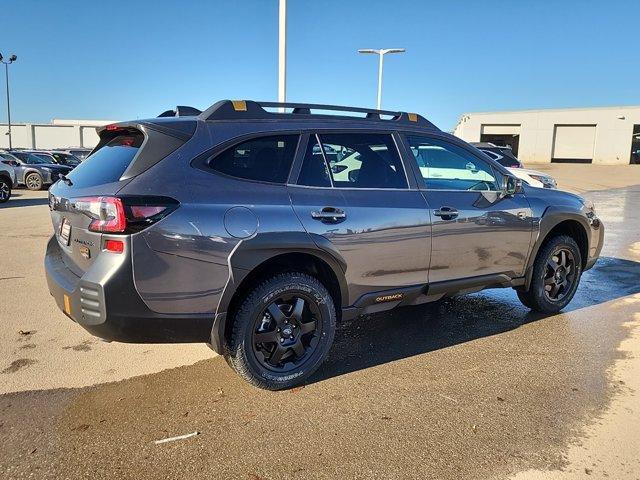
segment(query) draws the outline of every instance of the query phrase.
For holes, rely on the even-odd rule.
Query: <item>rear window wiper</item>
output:
[[[73,182],[63,174],[62,174],[60,175],[59,176],[60,181],[61,180],[69,186],[72,186],[73,184]]]

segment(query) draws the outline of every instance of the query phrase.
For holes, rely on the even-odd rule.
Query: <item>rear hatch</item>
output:
[[[135,177],[147,170],[181,146],[190,137],[183,132],[176,132],[175,137],[167,127],[160,127],[163,131],[155,129],[147,122],[108,125],[99,131],[100,139],[99,144],[88,158],[53,185],[49,192],[49,204],[54,232],[61,251],[61,256],[66,266],[78,276],[82,276],[97,259],[107,251],[116,252],[123,247],[127,236],[164,217],[177,207],[177,202],[167,198],[146,196],[136,197],[118,197],[118,192]]]

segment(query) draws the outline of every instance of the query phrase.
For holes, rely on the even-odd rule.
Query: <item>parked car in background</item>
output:
[[[5,153],[11,155],[17,164],[14,168],[16,175],[17,184],[25,186],[30,190],[39,190],[46,186],[53,184],[59,179],[61,175],[67,175],[73,168],[63,165],[56,164],[52,156],[45,154],[36,154],[26,151],[16,150],[12,150]]]
[[[88,157],[92,150],[93,149],[87,148],[71,148],[69,149],[60,149],[57,151],[65,152],[75,156],[76,157],[81,161]]]
[[[11,155],[0,151],[0,203],[5,203],[11,198],[11,191],[17,183],[16,181],[15,162]]]
[[[70,153],[62,151],[55,150],[47,152],[47,153],[52,156],[57,164],[68,166],[74,168],[79,165],[80,165],[81,161],[78,157]]]
[[[49,290],[60,310],[92,334],[113,341],[140,342],[207,341],[244,378],[260,388],[279,389],[300,384],[319,367],[332,345],[337,320],[496,287],[513,287],[523,304],[536,312],[555,313],[567,306],[575,294],[583,271],[594,266],[603,244],[604,230],[591,202],[571,193],[531,187],[483,153],[416,114],[334,106],[243,101],[219,101],[203,112],[111,124],[98,129],[100,141],[91,156],[48,192],[53,234],[46,247],[45,266]],[[311,110],[349,112],[353,115],[314,115]],[[292,108],[292,113],[271,113],[266,108]]]
[[[524,168],[522,164],[513,153],[510,147],[506,146],[498,146],[492,143],[484,142],[473,142],[472,144],[481,151],[494,160],[507,168],[516,176],[534,187],[543,188],[557,188],[557,183],[553,177],[549,175],[539,171]]]

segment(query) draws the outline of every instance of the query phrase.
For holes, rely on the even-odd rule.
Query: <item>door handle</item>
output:
[[[338,223],[346,218],[346,213],[342,210],[338,208],[332,207],[325,207],[318,211],[311,211],[311,217],[316,220],[319,220],[325,223]]]
[[[459,214],[457,210],[455,208],[446,206],[441,206],[439,210],[434,210],[433,214],[436,216],[440,217],[444,220],[448,220],[455,219]]]

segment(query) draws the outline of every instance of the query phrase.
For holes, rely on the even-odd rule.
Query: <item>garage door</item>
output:
[[[555,125],[552,162],[592,163],[595,141],[596,125]]]

